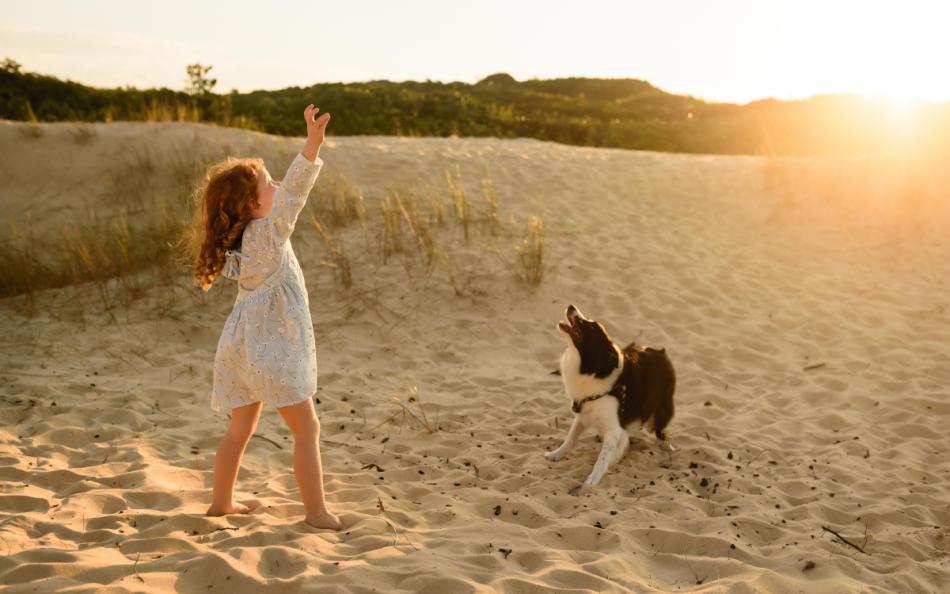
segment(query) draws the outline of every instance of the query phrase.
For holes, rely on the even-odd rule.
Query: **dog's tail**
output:
[[[673,408],[672,401],[669,401],[669,406],[661,406],[655,413],[653,421],[653,430],[658,440],[663,441],[667,440],[665,429],[669,423],[673,416]]]
[[[658,440],[666,443],[667,439],[665,429],[673,417],[674,413],[674,405],[673,396],[675,391],[676,377],[671,363],[664,353],[663,357],[665,366],[669,375],[670,380],[665,387],[665,393],[661,396],[653,417],[653,430]]]

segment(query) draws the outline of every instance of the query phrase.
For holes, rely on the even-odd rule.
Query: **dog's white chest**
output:
[[[622,370],[622,356],[618,351],[618,360],[620,364],[611,374],[604,378],[598,378],[592,375],[580,373],[580,356],[575,348],[567,348],[561,357],[560,366],[561,374],[567,395],[574,401],[590,396],[609,392],[617,380]]]

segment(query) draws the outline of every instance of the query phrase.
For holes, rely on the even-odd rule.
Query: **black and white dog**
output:
[[[652,428],[663,449],[673,449],[664,432],[674,413],[675,372],[664,349],[656,349],[632,343],[622,349],[611,340],[603,326],[595,321],[587,319],[571,304],[567,309],[565,320],[558,324],[558,330],[568,344],[560,362],[560,372],[575,415],[572,425],[562,445],[555,450],[544,453],[546,459],[553,461],[561,460],[569,452],[584,429],[594,427],[602,440],[602,449],[593,469],[583,484],[598,485],[610,466],[622,458],[630,444],[626,428],[638,419],[643,424],[651,422]]]

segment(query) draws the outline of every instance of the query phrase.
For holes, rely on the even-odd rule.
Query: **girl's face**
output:
[[[257,194],[260,205],[253,213],[253,218],[265,218],[269,213],[272,207],[274,196],[279,185],[276,181],[273,180],[265,167],[261,167],[258,173],[258,187]]]

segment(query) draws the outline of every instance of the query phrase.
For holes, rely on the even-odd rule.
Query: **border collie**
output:
[[[634,421],[649,422],[662,448],[670,451],[674,449],[666,437],[665,430],[674,413],[675,372],[664,350],[631,343],[622,349],[613,342],[602,325],[585,317],[571,304],[567,309],[565,320],[558,324],[558,330],[568,345],[560,361],[560,372],[567,394],[571,399],[575,417],[563,444],[555,450],[545,453],[545,458],[552,461],[562,460],[573,447],[581,433],[588,427],[594,427],[602,440],[602,449],[592,471],[583,484],[598,485],[610,466],[622,458],[630,444],[627,429]]]

